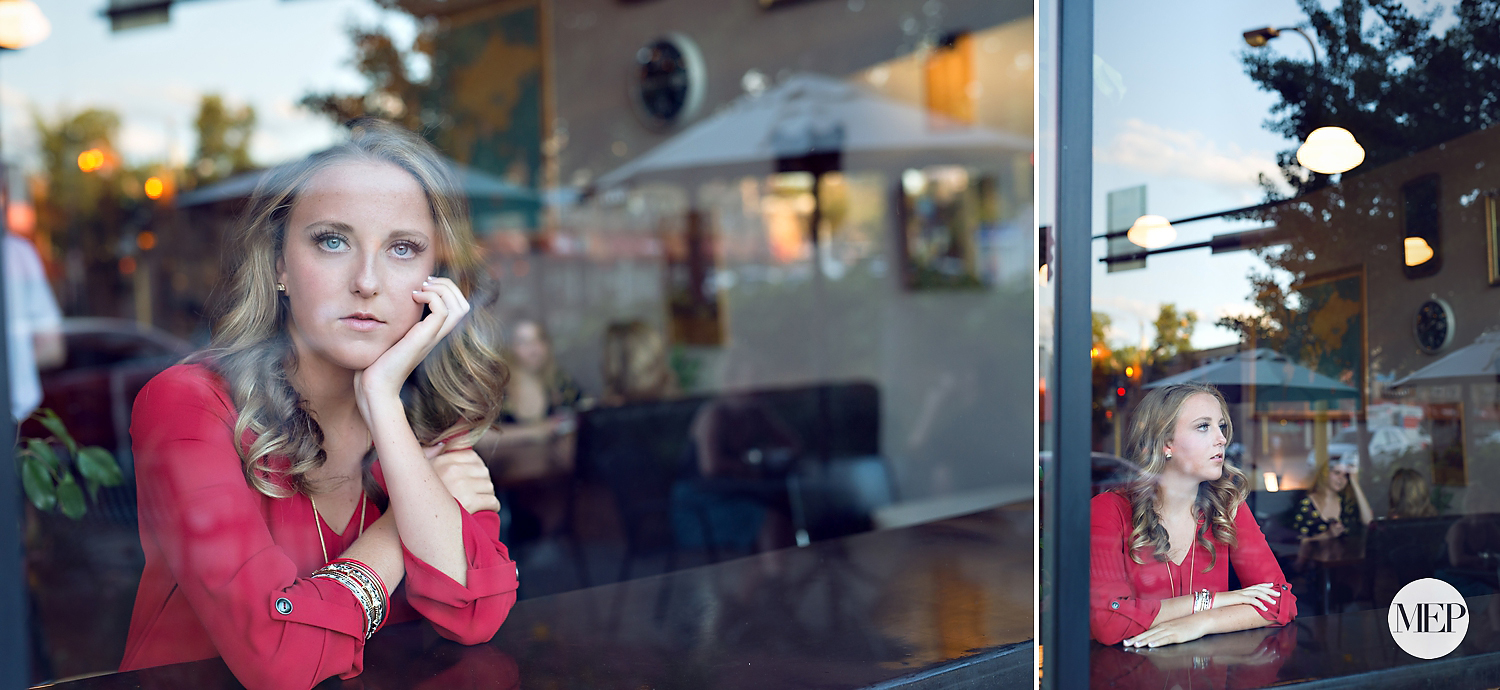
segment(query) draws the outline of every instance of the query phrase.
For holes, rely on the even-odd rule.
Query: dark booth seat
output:
[[[590,409],[580,414],[575,472],[578,482],[606,487],[616,506],[627,551],[620,578],[627,576],[633,559],[642,554],[666,553],[670,570],[682,540],[672,521],[683,520],[681,499],[674,517],[674,490],[680,495],[686,482],[712,503],[714,497],[754,500],[786,513],[805,541],[834,538],[871,529],[873,510],[894,500],[893,482],[880,452],[880,404],[878,388],[868,382],[853,382],[723,393],[717,396],[695,396]],[[731,478],[699,477],[692,431],[694,421],[707,405],[731,398],[773,416],[798,441],[795,457],[767,463],[750,476]],[[716,560],[720,544],[710,537],[707,546]],[[768,437],[757,444],[767,448],[785,444]],[[708,516],[690,516],[712,533]]]

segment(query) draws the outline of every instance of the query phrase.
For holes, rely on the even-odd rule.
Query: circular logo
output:
[[[1469,622],[1469,612],[1466,602],[1452,585],[1438,579],[1424,578],[1408,583],[1396,595],[1389,610],[1388,623],[1395,642],[1407,653],[1422,659],[1435,659],[1451,653],[1465,638]]]

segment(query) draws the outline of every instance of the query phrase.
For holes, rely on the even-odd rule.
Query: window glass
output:
[[[1497,404],[1497,254],[1494,95],[1499,87],[1493,6],[1482,3],[1287,2],[1165,6],[1147,16],[1128,3],[1099,0],[1095,10],[1093,209],[1093,449],[1159,476],[1175,462],[1149,456],[1173,451],[1169,436],[1140,447],[1131,443],[1130,424],[1143,423],[1152,395],[1189,380],[1214,385],[1226,400],[1231,433],[1222,445],[1223,463],[1243,473],[1247,507],[1267,541],[1271,561],[1295,594],[1299,619],[1385,609],[1403,585],[1425,576],[1449,582],[1464,596],[1493,594]],[[1329,676],[1398,663],[1375,654],[1342,671],[1320,667]],[[1148,552],[1141,570],[1180,572]],[[1388,640],[1381,618],[1370,616],[1369,634]],[[1119,626],[1134,637],[1139,624]]]
[[[476,444],[502,502],[501,538],[519,565],[521,600],[1026,503],[1033,493],[1038,382],[1034,370],[1033,300],[1038,268],[1033,202],[1033,31],[1030,3],[939,0],[697,3],[690,0],[338,0],[152,4],[104,1],[39,5],[50,31],[38,42],[0,57],[10,347],[33,355],[12,378],[17,411],[50,410],[78,443],[111,455],[122,481],[82,491],[77,519],[44,499],[63,477],[29,495],[27,543],[36,683],[118,667],[143,566],[130,424],[136,395],[153,376],[213,342],[216,316],[236,301],[223,263],[251,196],[273,171],[340,142],[351,118],[376,116],[418,133],[446,157],[465,195],[483,262],[498,288],[481,307],[499,318],[510,377],[499,427]],[[999,643],[999,604],[972,625],[939,625],[915,657],[928,664]],[[40,417],[21,425],[21,436],[67,445]],[[951,572],[955,607],[984,576]],[[862,611],[890,592],[862,592],[852,599]],[[1016,568],[1030,562],[1030,538],[1016,541]],[[1031,606],[1020,586],[1005,607]]]

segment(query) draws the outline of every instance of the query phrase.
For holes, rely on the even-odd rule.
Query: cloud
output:
[[[1223,148],[1200,132],[1171,130],[1131,118],[1107,146],[1096,151],[1097,160],[1155,175],[1200,180],[1229,190],[1258,192],[1258,176],[1263,173],[1275,180],[1282,180],[1273,154],[1265,152],[1246,152],[1233,143]]]

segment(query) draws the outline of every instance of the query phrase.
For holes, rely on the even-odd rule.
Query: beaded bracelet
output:
[[[385,622],[389,609],[389,596],[383,582],[375,572],[365,564],[356,560],[340,558],[314,572],[311,577],[331,580],[343,586],[353,594],[365,612],[366,624],[366,639],[372,636]]]
[[[1204,589],[1194,593],[1193,613],[1195,613],[1207,610],[1211,607],[1212,595],[1209,590]]]

